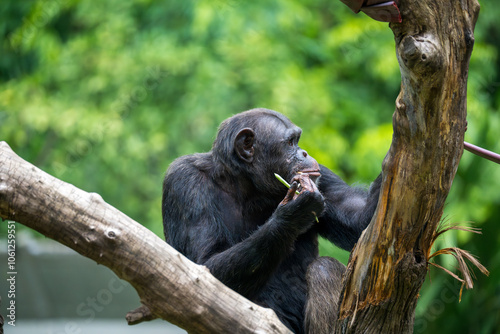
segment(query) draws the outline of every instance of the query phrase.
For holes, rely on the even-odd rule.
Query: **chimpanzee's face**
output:
[[[264,164],[266,177],[274,177],[274,173],[279,174],[289,182],[296,174],[305,173],[309,174],[311,179],[316,182],[319,177],[319,166],[315,159],[298,145],[302,130],[290,121],[276,118],[268,117],[262,120],[263,126],[257,134],[257,138],[256,149],[260,151],[260,159]]]
[[[286,145],[287,149],[287,163],[290,168],[289,172],[291,173],[290,178],[299,173],[306,173],[310,174],[313,180],[317,180],[320,175],[315,173],[319,173],[319,166],[315,159],[311,156],[303,149],[298,145],[302,131],[300,128],[292,124],[291,123],[291,127],[287,128],[284,132],[284,141]]]

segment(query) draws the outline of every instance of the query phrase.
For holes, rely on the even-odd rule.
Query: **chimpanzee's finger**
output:
[[[284,205],[286,204],[295,198],[298,185],[298,182],[294,181],[291,185],[285,197],[280,204]]]
[[[294,177],[294,180],[298,181],[300,183],[301,191],[303,190],[311,192],[315,192],[318,191],[316,184],[312,181],[308,173],[302,173]]]

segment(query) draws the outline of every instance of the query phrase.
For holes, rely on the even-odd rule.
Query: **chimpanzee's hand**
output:
[[[313,181],[312,181],[307,173],[302,173],[295,176],[287,194],[279,206],[276,213],[280,215],[287,223],[291,227],[301,234],[307,231],[316,221],[316,217],[320,215],[324,208],[324,199]],[[298,189],[299,194],[295,193]]]

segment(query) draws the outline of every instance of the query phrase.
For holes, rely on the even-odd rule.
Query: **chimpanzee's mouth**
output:
[[[318,169],[305,169],[300,171],[299,170],[298,174],[308,174],[311,180],[315,183],[317,183],[317,181],[321,175],[320,170]]]

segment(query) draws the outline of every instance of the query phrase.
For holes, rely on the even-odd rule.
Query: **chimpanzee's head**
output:
[[[238,114],[224,121],[220,127],[212,149],[216,161],[223,164],[235,177],[246,177],[252,180],[257,189],[270,194],[281,196],[286,192],[286,188],[276,180],[274,173],[281,175],[284,179],[289,181],[299,172],[319,172],[319,166],[315,159],[309,156],[307,152],[299,147],[298,143],[302,131],[287,118],[278,112],[261,108],[257,108]],[[310,176],[314,180],[318,177]]]

